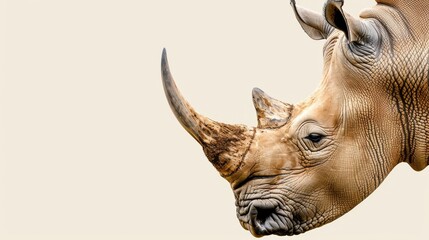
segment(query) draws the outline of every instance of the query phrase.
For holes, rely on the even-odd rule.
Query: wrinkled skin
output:
[[[322,82],[318,90],[305,101],[295,106],[270,98],[257,88],[253,94],[259,124],[257,128],[234,127],[235,131],[221,132],[217,130],[221,124],[211,122],[196,113],[179,94],[170,75],[164,52],[163,58],[163,75],[166,94],[172,108],[181,123],[201,144],[210,160],[224,178],[229,181],[236,197],[237,216],[242,226],[257,237],[271,234],[284,235],[299,234],[332,221],[349,211],[374,191],[398,163],[407,162],[416,170],[423,170],[428,164],[427,128],[429,53],[428,38],[429,30],[422,26],[424,20],[412,15],[414,9],[429,9],[429,3],[422,1],[379,1],[379,4],[361,14],[361,19],[355,19],[342,11],[342,1],[327,1],[322,16],[298,7],[292,2],[298,21],[309,36],[315,39],[327,39],[323,50],[325,63]],[[235,133],[234,138],[222,136]]]

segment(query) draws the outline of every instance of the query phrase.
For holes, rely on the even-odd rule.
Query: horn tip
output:
[[[252,96],[254,100],[255,100],[262,97],[266,95],[264,91],[256,87],[254,88],[253,88],[252,92]]]
[[[167,57],[166,49],[164,48],[162,52],[161,65],[162,79],[164,83],[165,84],[172,81],[171,77],[170,70]]]
[[[259,88],[255,87],[254,89],[253,87],[252,94],[253,95],[258,95],[262,93],[265,93]]]
[[[168,69],[168,66],[167,53],[165,48],[163,48],[162,54],[161,63],[163,70],[166,66]]]

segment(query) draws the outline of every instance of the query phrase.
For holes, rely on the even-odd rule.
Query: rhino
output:
[[[258,125],[254,127],[217,122],[197,113],[180,93],[172,77],[164,48],[161,63],[163,84],[167,100],[178,121],[202,147],[206,156],[223,178],[229,182],[236,200],[236,213],[241,226],[256,237],[268,235],[297,235],[331,222],[349,211],[361,202],[377,188],[396,165],[407,162],[415,171],[422,171],[429,163],[428,131],[429,105],[429,25],[426,20],[429,13],[429,0],[377,0],[374,6],[362,12],[358,19],[343,11],[344,0],[326,0],[321,14],[300,7],[292,0],[291,5],[298,22],[310,38],[317,40],[325,40],[323,51],[324,64],[321,84],[315,92],[303,102],[294,105],[272,98],[258,88],[253,89],[253,102],[257,113]]]

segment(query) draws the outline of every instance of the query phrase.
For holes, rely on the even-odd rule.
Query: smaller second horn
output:
[[[284,126],[288,121],[291,115],[293,109],[293,105],[285,103],[270,97],[266,94],[259,88],[254,88],[252,93],[253,97],[253,102],[257,113],[258,121],[258,128],[278,128]]]

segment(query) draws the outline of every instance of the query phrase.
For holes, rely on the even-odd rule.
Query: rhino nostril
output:
[[[264,205],[262,206],[252,206],[250,213],[250,218],[254,233],[257,235],[262,235],[273,234],[272,230],[279,227],[277,223],[275,223],[276,207],[274,206],[268,206]]]
[[[273,234],[281,236],[294,234],[293,225],[291,221],[287,217],[287,213],[278,205],[271,202],[261,201],[253,204],[250,208],[248,216],[248,225],[249,229],[254,236],[259,237]]]
[[[256,219],[259,223],[264,224],[267,219],[274,213],[275,213],[275,209],[273,208],[256,208],[257,213],[256,215]]]

